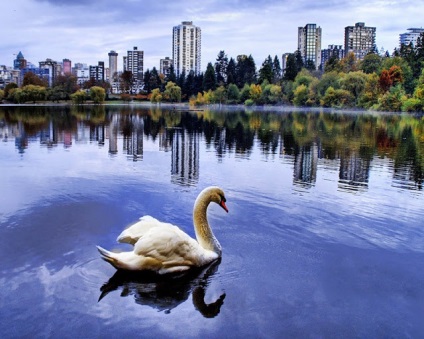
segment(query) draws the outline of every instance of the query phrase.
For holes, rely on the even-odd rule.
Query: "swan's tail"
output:
[[[111,265],[117,269],[121,268],[120,267],[118,259],[115,256],[115,254],[99,246],[96,246],[101,255],[102,259],[111,264]]]

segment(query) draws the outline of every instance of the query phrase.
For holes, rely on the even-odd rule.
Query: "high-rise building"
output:
[[[317,69],[321,64],[321,39],[322,33],[321,28],[314,24],[308,24],[304,27],[298,27],[298,50],[300,51],[303,61],[305,65],[309,62],[313,62]]]
[[[400,39],[400,45],[405,44],[403,45],[408,45],[411,43],[414,45],[412,46],[416,46],[418,38],[423,34],[424,34],[424,29],[422,28],[409,28],[406,33],[400,34],[399,41]]]
[[[27,61],[24,57],[21,51],[20,51],[17,56],[15,60],[14,61],[14,68],[15,70],[22,69],[27,67]]]
[[[324,70],[325,66],[325,64],[330,58],[334,56],[338,59],[343,59],[345,55],[344,53],[344,49],[342,45],[328,45],[328,49],[322,49],[321,54],[321,69]]]
[[[193,25],[192,21],[183,21],[181,25],[175,26],[173,28],[173,36],[172,53],[174,69],[177,76],[179,76],[184,70],[186,74],[193,70],[195,74],[199,74],[201,71],[201,28]]]
[[[166,75],[164,76],[168,76],[170,73],[170,68],[171,66],[173,61],[169,57],[165,57],[165,59],[160,59],[160,73]]]
[[[96,81],[104,81],[105,79],[105,70],[104,63],[103,61],[99,61],[97,66],[89,66],[89,69],[90,79],[92,79]]]
[[[363,22],[355,23],[355,26],[349,26],[345,27],[344,46],[345,52],[345,56],[352,52],[353,52],[356,58],[361,60],[370,52],[376,49],[375,39],[376,39],[376,27],[366,27]]]
[[[63,74],[71,74],[72,67],[71,64],[71,60],[67,59],[63,59],[63,69],[62,67]]]
[[[57,62],[52,60],[48,58],[44,61],[40,61],[39,64],[39,68],[45,71],[42,73],[45,74],[48,80],[48,84],[51,88],[58,74],[58,64]]]
[[[137,85],[138,86],[142,84],[143,80],[143,72],[144,56],[144,52],[135,47],[134,46],[132,51],[127,51],[127,56],[123,58],[124,60],[124,71],[128,71],[132,72],[134,79],[134,80]]]
[[[117,74],[118,58],[118,53],[112,50],[108,53],[109,59],[109,82],[112,83]]]

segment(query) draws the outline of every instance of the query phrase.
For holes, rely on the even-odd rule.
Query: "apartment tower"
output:
[[[321,64],[321,41],[322,33],[321,28],[314,24],[308,24],[304,27],[298,27],[298,49],[300,52],[303,59],[304,64],[307,65],[309,61],[314,63],[316,70]]]
[[[424,32],[424,28],[410,28],[406,30],[409,32],[407,32],[399,35],[400,47],[403,43],[405,45],[409,45],[411,42],[415,48],[416,47],[417,41]],[[423,43],[423,41],[420,42]]]
[[[132,51],[127,51],[127,55],[124,59],[124,71],[131,71],[133,75],[135,81],[137,85],[138,85],[142,84],[143,80],[143,76],[144,52],[135,47],[134,46]]]
[[[376,27],[366,27],[363,22],[355,23],[355,26],[349,26],[345,27],[344,46],[345,52],[345,56],[352,52],[353,52],[356,58],[362,60],[370,52],[376,49],[375,39],[376,39]]]
[[[112,83],[114,78],[115,77],[117,73],[118,59],[118,53],[112,50],[108,53],[109,59],[109,82]]]
[[[201,28],[196,26],[190,21],[185,21],[180,25],[173,27],[173,33],[172,56],[175,73],[178,77],[184,70],[186,74],[193,70],[196,75],[201,72]]]

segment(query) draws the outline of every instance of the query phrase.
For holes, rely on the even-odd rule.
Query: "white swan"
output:
[[[218,187],[208,187],[201,192],[195,202],[193,212],[193,222],[197,241],[172,224],[161,222],[150,216],[145,216],[125,230],[118,236],[117,241],[134,245],[133,251],[118,253],[114,253],[97,246],[102,258],[118,269],[131,270],[145,270],[154,271],[161,274],[184,271],[192,267],[201,267],[215,260],[221,256],[221,247],[214,235],[207,221],[207,209],[210,202],[215,202],[227,212],[225,193]]]

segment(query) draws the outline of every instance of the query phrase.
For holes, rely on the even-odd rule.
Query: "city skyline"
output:
[[[172,28],[186,19],[202,29],[202,72],[209,61],[214,63],[220,50],[224,50],[227,55],[234,58],[241,54],[252,54],[258,68],[268,55],[274,56],[292,52],[297,49],[297,28],[313,22],[322,28],[322,46],[343,44],[344,28],[360,22],[376,28],[376,48],[391,51],[399,45],[399,35],[412,27],[422,27],[422,20],[415,14],[424,9],[424,4],[411,1],[364,1],[332,3],[328,1],[317,4],[310,1],[291,2],[283,1],[277,3],[268,0],[254,1],[205,1],[200,4],[192,1],[161,3],[149,1],[123,1],[118,4],[109,0],[95,1],[77,0],[72,2],[59,0],[19,0],[5,3],[3,9],[4,34],[0,64],[11,66],[20,50],[29,62],[35,64],[47,58],[59,61],[65,58],[72,60],[73,64],[80,62],[95,65],[100,61],[107,61],[109,52],[114,49],[121,57],[135,45],[144,52],[144,69],[159,68],[160,59],[172,56]],[[123,70],[122,59],[118,57],[118,69]]]

